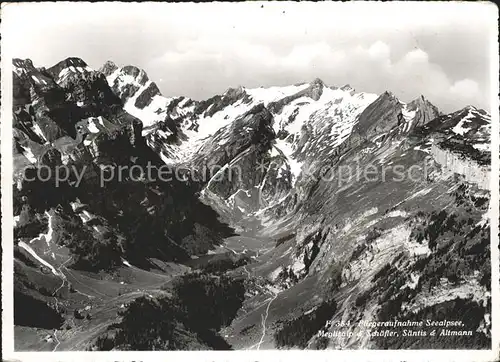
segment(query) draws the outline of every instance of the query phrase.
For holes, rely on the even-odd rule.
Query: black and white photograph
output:
[[[343,351],[364,351],[368,359],[407,351],[406,360],[427,352],[426,359],[492,361],[499,357],[499,280],[498,8],[491,2],[248,2],[229,3],[93,2],[2,3],[1,141],[2,189],[2,350],[14,360],[23,360],[23,352],[89,352],[77,355],[86,360],[99,350],[112,358],[120,352],[226,351],[229,360],[235,351],[320,352],[326,361]],[[30,354],[31,360],[62,360],[64,354]],[[238,355],[241,361],[261,355]],[[158,360],[171,360],[167,352]]]

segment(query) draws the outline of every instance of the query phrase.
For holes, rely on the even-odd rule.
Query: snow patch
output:
[[[27,158],[29,162],[34,164],[35,163],[37,162],[37,159],[31,149],[31,148],[21,145],[22,150],[23,148],[24,153],[23,153],[26,158]]]
[[[99,133],[99,129],[96,124],[95,122],[95,118],[92,117],[87,119],[87,124],[88,130],[92,133]]]
[[[479,144],[474,144],[473,147],[478,150],[488,152],[490,151],[491,144],[489,143],[477,143]]]
[[[452,129],[453,132],[462,136],[469,131],[471,130],[467,128],[466,129],[465,125],[473,116],[473,115],[469,109],[468,112],[466,116]]]
[[[407,217],[407,212],[400,210],[395,210],[390,212],[385,216],[390,217]]]
[[[430,148],[424,148],[420,146],[416,146],[415,145],[414,150],[423,152],[429,154],[431,154]]]
[[[52,215],[48,212],[46,210],[45,214],[48,218],[48,229],[47,234],[43,235],[45,236],[45,240],[48,246],[49,246],[51,241],[52,241],[53,235],[53,226],[52,219],[53,221]]]
[[[305,265],[301,259],[296,259],[294,263],[292,264],[291,269],[294,273],[294,274],[298,275],[302,273],[305,269]]]
[[[123,259],[122,262],[123,264],[129,267],[132,267],[132,265],[127,261]]]
[[[410,280],[405,283],[400,289],[406,289],[404,288],[414,289],[417,287],[420,277],[420,275],[413,273],[411,273],[410,276]]]
[[[403,132],[409,132],[414,121],[417,110],[408,111],[407,104],[404,104],[402,110],[403,119],[405,120],[405,124],[404,127]]]
[[[408,198],[407,200],[410,200],[414,198],[424,196],[428,194],[432,189],[432,187],[428,187],[430,188],[423,189],[417,192]]]
[[[458,298],[463,299],[469,299],[485,306],[486,300],[492,295],[485,287],[481,286],[478,280],[474,277],[467,277],[466,280],[459,285],[454,285],[445,280],[441,281],[440,285],[433,287],[430,292],[424,291],[418,294],[414,299],[410,305],[404,303],[401,309],[415,312],[426,307],[434,305]]]
[[[31,255],[39,262],[43,265],[50,269],[53,274],[60,277],[64,277],[64,275],[61,275],[56,269],[56,268],[49,263],[43,259],[28,245],[24,242],[23,241],[19,241],[18,246],[19,246],[24,249]]]
[[[274,271],[269,274],[269,278],[273,283],[277,279],[282,269],[283,268],[279,267],[274,270]]]
[[[263,87],[250,89],[244,88],[245,92],[258,102],[263,102],[266,107],[269,103],[277,101],[289,96],[293,95],[305,89],[311,85],[307,83],[299,85],[283,86],[276,86],[265,88]]]
[[[292,175],[292,187],[298,178],[302,171],[303,162],[298,161],[293,157],[294,151],[293,146],[288,142],[284,140],[277,139],[275,148],[278,148],[287,159],[287,162],[290,167],[290,171]]]
[[[37,125],[39,124],[34,122],[33,125],[32,130],[33,128],[34,133],[38,135],[42,140],[46,142],[47,140],[40,127],[41,126]]]

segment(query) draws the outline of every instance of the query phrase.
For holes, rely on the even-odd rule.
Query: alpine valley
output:
[[[405,103],[389,91],[382,94],[361,93],[349,86],[331,86],[318,79],[299,84],[251,89],[239,86],[201,102],[181,96],[165,96],[143,70],[108,62],[95,71],[79,58],[68,58],[49,68],[36,68],[30,60],[13,59],[14,247],[14,295],[15,349],[21,351],[121,350],[331,349],[491,349],[491,300],[489,192],[491,119],[486,111],[469,106],[448,115],[442,113],[423,96]],[[124,173],[120,179],[109,177],[116,169],[147,169],[152,175]],[[165,183],[156,175],[166,169],[178,176]],[[373,169],[368,178],[362,175],[367,168]],[[401,178],[398,170],[412,171]]]

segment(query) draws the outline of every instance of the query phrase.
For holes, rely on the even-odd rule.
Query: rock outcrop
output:
[[[445,172],[458,174],[464,177],[467,182],[477,185],[480,189],[489,190],[491,189],[490,180],[490,172],[491,168],[487,166],[478,164],[474,159],[470,159],[461,154],[453,152],[452,150],[443,148],[438,145],[432,145],[430,151],[434,159],[444,168]]]

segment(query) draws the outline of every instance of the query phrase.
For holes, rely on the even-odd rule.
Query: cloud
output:
[[[368,50],[368,53],[372,58],[377,59],[388,59],[390,55],[390,47],[385,43],[381,41],[377,41],[370,46]]]
[[[328,84],[338,86],[351,83],[359,91],[378,93],[391,89],[402,101],[411,101],[422,94],[447,112],[456,110],[458,102],[462,102],[461,106],[482,100],[478,82],[472,79],[452,80],[441,66],[432,62],[428,53],[421,48],[412,48],[396,59],[392,56],[391,46],[382,40],[377,40],[369,44],[357,44],[353,43],[338,45],[324,41],[318,41],[292,46],[288,52],[277,53],[269,43],[254,43],[249,39],[244,40],[237,37],[230,37],[222,39],[202,37],[182,44],[177,50],[171,50],[151,62],[150,66],[155,72],[172,73],[175,77],[170,76],[170,82],[163,83],[168,95],[176,94],[176,89],[182,88],[186,90],[185,94],[199,98],[207,97],[220,92],[231,86],[243,85],[248,87],[282,85],[307,81],[320,77]],[[194,82],[193,77],[199,81]]]
[[[339,86],[350,84],[359,91],[379,93],[390,90],[402,100],[408,102],[423,95],[445,112],[450,112],[469,104],[475,104],[484,108],[486,98],[477,80],[470,77],[459,79],[453,79],[442,66],[434,62],[428,52],[418,47],[412,47],[403,52],[393,52],[393,46],[397,46],[385,40],[375,40],[369,43],[345,42],[341,44],[326,40],[313,41],[291,45],[287,51],[277,51],[271,42],[234,36],[222,38],[210,36],[204,36],[184,42],[148,63],[149,70],[167,80],[162,83],[166,95],[174,95],[179,93],[178,89],[183,89],[183,94],[197,99],[206,98],[219,93],[230,87],[241,85],[251,87],[293,84],[311,80],[318,77],[330,85]]]
[[[454,83],[450,88],[450,92],[453,94],[465,99],[474,99],[478,96],[479,92],[479,86],[477,82],[473,80],[469,79],[464,79]]]
[[[420,49],[416,49],[409,52],[405,55],[404,61],[405,61],[412,64],[424,63],[422,64],[428,63],[429,59],[429,58],[428,54],[424,51]]]
[[[489,108],[489,38],[496,28],[496,21],[487,5],[461,3],[458,7],[447,4],[387,3],[300,3],[272,2],[262,7],[254,1],[236,4],[222,3],[199,4],[179,3],[174,4],[78,3],[64,4],[36,3],[6,7],[6,28],[11,33],[12,56],[31,58],[37,66],[50,66],[69,56],[79,56],[96,69],[109,59],[121,65],[132,64],[144,68],[153,80],[163,79],[159,86],[165,95],[186,95],[196,99],[205,99],[237,85],[253,87],[290,84],[320,78],[330,85],[350,84],[360,91],[380,93],[388,89],[407,102],[423,94],[445,112],[450,112],[469,104]],[[229,15],[220,19],[220,12]]]
[[[289,54],[281,59],[278,58],[274,60],[275,65],[277,63],[285,67],[292,68],[296,67],[298,68],[302,68],[310,66],[318,59],[324,58],[326,54],[327,55],[332,55],[332,49],[327,43],[323,42],[315,43],[295,46]]]

